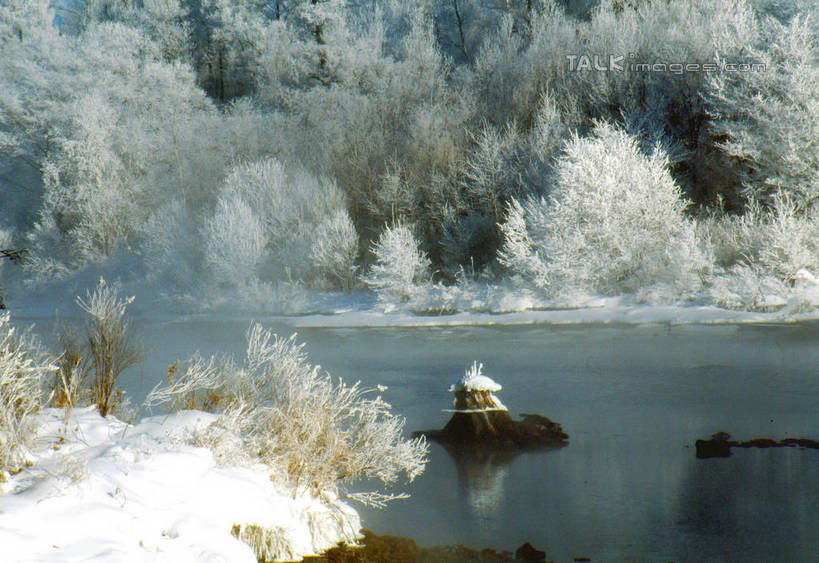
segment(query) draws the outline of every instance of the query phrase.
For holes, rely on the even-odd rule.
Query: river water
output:
[[[299,329],[299,341],[306,341],[310,360],[346,381],[389,386],[382,396],[407,420],[407,431],[444,427],[452,399],[446,388],[475,360],[484,362],[484,373],[504,386],[499,396],[512,413],[539,413],[559,422],[570,436],[568,447],[521,455],[512,460],[459,465],[439,446],[432,443],[427,471],[413,483],[397,488],[413,495],[382,510],[358,507],[365,525],[377,533],[410,536],[421,545],[455,544],[513,550],[527,540],[559,562],[587,556],[593,560],[762,561],[815,561],[819,550],[819,451],[790,448],[735,450],[731,458],[696,459],[693,441],[724,430],[737,439],[798,437],[819,438],[819,322],[782,325],[562,325],[419,328]],[[135,323],[146,352],[146,362],[122,384],[137,402],[163,376],[169,363],[192,353],[243,352],[246,321],[185,320]],[[294,331],[281,320],[263,324],[287,335]]]

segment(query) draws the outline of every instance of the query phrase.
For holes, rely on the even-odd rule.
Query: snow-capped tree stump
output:
[[[440,444],[454,460],[458,475],[459,489],[470,510],[481,516],[485,516],[498,508],[504,495],[504,482],[508,473],[504,468],[519,455],[529,451],[555,449],[567,445],[568,436],[558,424],[543,416],[532,414],[521,414],[522,420],[518,421],[512,419],[507,408],[495,394],[502,389],[501,385],[481,374],[482,364],[474,363],[465,375],[448,389],[454,394],[454,408],[445,410],[453,414],[444,429],[415,432],[415,436],[422,435]]]
[[[568,436],[562,429],[560,425],[543,416],[531,414],[522,414],[522,420],[518,421],[512,419],[507,408],[494,393],[500,391],[503,387],[488,377],[481,374],[482,364],[474,363],[469,371],[448,389],[455,394],[454,409],[448,410],[454,414],[442,430],[423,431],[418,433],[457,450],[477,445],[483,448],[517,450],[535,449],[540,447],[565,445]]]

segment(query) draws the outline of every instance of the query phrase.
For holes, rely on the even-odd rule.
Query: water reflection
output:
[[[513,448],[500,448],[482,444],[467,444],[446,443],[442,445],[455,465],[460,499],[465,499],[467,512],[485,529],[493,521],[497,521],[506,500],[506,486],[509,473],[509,467],[517,457],[527,454],[525,450]],[[558,449],[566,444],[560,444],[529,450],[541,452]]]
[[[815,510],[817,500],[815,483],[819,482],[819,456],[815,450],[788,448],[764,450],[739,450],[731,458],[698,460],[690,465],[690,471],[683,480],[679,505],[679,521],[687,540],[677,548],[683,559],[797,561],[808,560],[817,546]]]

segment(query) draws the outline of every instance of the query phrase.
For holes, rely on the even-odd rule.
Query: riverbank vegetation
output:
[[[145,510],[156,510],[164,501],[158,498],[142,505],[154,492],[156,473],[171,484],[178,479],[220,479],[233,496],[206,512],[226,511],[203,521],[196,534],[215,525],[215,538],[234,536],[252,547],[259,560],[296,558],[325,549],[340,541],[355,542],[360,524],[357,513],[338,499],[346,498],[379,507],[406,494],[379,491],[351,492],[347,488],[362,479],[393,485],[401,478],[411,481],[424,471],[428,446],[423,438],[404,438],[404,421],[375,390],[343,383],[310,364],[295,336],[282,338],[254,323],[247,332],[247,355],[242,363],[223,355],[206,360],[197,356],[169,367],[166,383],[155,386],[142,408],[163,407],[167,415],[134,422],[137,411],[117,385],[118,379],[139,361],[139,347],[130,334],[126,310],[135,298],[122,298],[116,288],[102,280],[76,304],[88,317],[84,336],[66,329],[58,340],[63,349],[49,355],[33,337],[18,334],[8,312],[0,316],[0,492],[34,499],[40,493],[22,494],[51,486],[60,488],[54,498],[70,498],[78,506],[101,507],[126,489],[141,500],[121,512],[143,522]],[[179,519],[210,494],[196,487],[165,491],[164,495],[177,498]],[[39,541],[21,536],[9,547],[11,556],[39,558]],[[67,538],[67,558],[93,556],[79,549],[87,533]],[[95,486],[93,495],[82,485],[90,480],[121,482],[112,494]],[[243,471],[250,473],[261,491],[248,493]],[[42,529],[49,551],[59,534],[51,529]],[[147,532],[142,524],[136,534],[168,535],[160,527]],[[117,549],[137,542],[126,533]],[[118,534],[102,523],[94,533]],[[195,549],[181,541],[176,548]],[[271,484],[258,483],[259,473]],[[260,505],[247,510],[244,503]],[[226,515],[236,519],[225,524]]]
[[[37,0],[0,7],[0,241],[10,248],[28,248],[24,268],[0,269],[6,298],[105,273],[135,293],[148,286],[182,309],[236,308],[294,312],[314,307],[315,296],[373,290],[377,306],[433,312],[495,307],[505,294],[527,293],[548,306],[578,305],[600,296],[626,296],[638,302],[707,304],[731,309],[815,311],[819,301],[819,148],[819,42],[816,3],[799,0],[734,0],[723,4],[697,0],[450,2],[412,1],[142,2]]]

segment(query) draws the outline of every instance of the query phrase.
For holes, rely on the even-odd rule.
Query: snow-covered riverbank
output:
[[[75,409],[66,423],[64,410],[46,409],[37,415],[38,434],[28,467],[0,484],[0,543],[5,561],[230,561],[256,561],[254,550],[235,536],[254,537],[278,558],[290,559],[322,551],[341,541],[354,542],[362,525],[355,510],[331,496],[294,495],[275,484],[265,466],[227,467],[218,465],[210,449],[190,445],[189,436],[213,421],[217,415],[194,411],[147,418],[131,426],[111,416],[103,419],[93,407]]]

